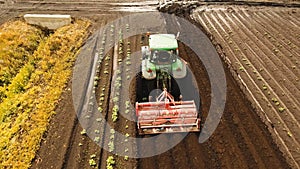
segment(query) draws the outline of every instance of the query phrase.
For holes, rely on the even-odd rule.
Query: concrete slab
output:
[[[37,25],[53,30],[57,29],[63,26],[70,24],[72,19],[70,15],[62,15],[38,14],[25,14],[24,17],[25,21],[30,24]]]

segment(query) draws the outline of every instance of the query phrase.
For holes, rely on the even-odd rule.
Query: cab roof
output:
[[[178,48],[178,44],[174,34],[154,34],[149,36],[149,45],[150,49],[163,50],[169,50]]]

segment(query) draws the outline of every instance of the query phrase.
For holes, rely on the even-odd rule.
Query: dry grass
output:
[[[10,82],[5,91],[6,99],[5,97],[0,105],[0,168],[29,168],[32,160],[35,156],[35,152],[38,150],[43,133],[46,131],[50,117],[55,113],[54,111],[60,96],[71,74],[73,64],[76,58],[77,52],[87,36],[87,30],[90,22],[78,20],[72,24],[59,29],[54,33],[40,42],[38,47],[23,66],[18,73]]]
[[[0,27],[0,103],[5,96],[4,95],[5,88],[10,84],[12,80],[16,75],[22,67],[22,66],[28,62],[29,58],[37,48],[40,42],[44,37],[42,31],[21,21],[14,22],[10,22],[5,24]]]

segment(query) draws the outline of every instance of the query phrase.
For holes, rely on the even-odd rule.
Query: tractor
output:
[[[184,79],[187,75],[187,64],[183,59],[179,57],[178,42],[176,36],[173,34],[153,34],[147,36],[148,45],[141,48],[142,52],[141,80],[137,82],[137,93],[149,90],[149,84],[154,84],[156,90],[161,92],[153,96],[149,94],[149,98],[144,99],[143,102],[136,102],[136,111],[138,131],[140,135],[149,134],[184,132],[195,132],[200,131],[200,118],[194,100],[182,101],[183,96],[180,94],[174,98],[170,91],[179,91],[179,88],[171,90],[171,88],[176,88],[175,83],[176,79]],[[150,91],[147,92],[147,96]],[[138,84],[143,83],[145,84]]]
[[[155,79],[156,76],[167,75],[167,74],[171,75],[175,78],[183,78],[187,75],[186,68],[186,63],[179,57],[178,44],[176,38],[174,34],[156,34],[152,35],[149,35],[149,46],[142,46],[142,74],[145,79]]]

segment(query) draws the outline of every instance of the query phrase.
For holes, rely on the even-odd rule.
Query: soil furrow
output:
[[[285,45],[283,47],[287,48],[287,51],[293,54],[298,55],[299,55],[299,51],[294,50],[292,47],[293,44],[299,44],[299,41],[298,41],[296,36],[291,33],[287,33],[283,34],[278,30],[283,30],[287,32],[292,31],[294,28],[294,31],[296,31],[295,28],[297,28],[297,26],[296,25],[288,27],[289,25],[290,24],[285,24],[288,25],[283,27],[282,23],[288,22],[287,21],[287,20],[278,16],[274,13],[273,14],[275,15],[271,16],[268,16],[270,15],[268,12],[268,15],[266,14],[258,12],[253,12],[253,16],[254,20],[252,20],[258,24],[256,25],[261,25],[261,26],[257,28],[263,27],[265,32],[269,31],[273,33],[277,36],[276,41],[282,42],[280,43]],[[268,29],[266,29],[266,24],[268,25]],[[244,14],[246,12],[242,11],[240,11]],[[275,18],[275,17],[277,18],[273,21],[271,20]],[[277,22],[278,19],[281,22]],[[260,20],[260,22],[257,21]]]
[[[233,115],[232,115],[226,120],[229,122],[225,123],[226,124],[228,125],[225,125],[231,129],[231,131],[237,131],[238,133],[239,129],[238,129],[231,128],[234,126],[230,125],[234,123],[228,121],[231,121],[233,117]],[[230,137],[231,138],[236,138],[237,140],[237,142],[231,144],[234,145],[239,145],[238,139],[239,140],[243,140],[243,137],[237,137],[241,135],[234,133],[232,133]],[[239,151],[243,152],[248,151],[247,155],[251,153],[245,148],[245,145],[241,145],[239,146],[240,150]],[[248,161],[252,158],[249,156],[244,156],[244,158],[241,158],[245,160],[243,161]],[[238,155],[237,154],[236,158],[240,158],[246,153],[242,153]],[[229,116],[226,116],[227,112],[225,111],[225,117],[227,117]],[[239,162],[242,163],[246,163],[244,162]],[[238,124],[236,121],[235,123]],[[208,19],[207,17],[206,19]],[[203,22],[205,22],[204,20]],[[210,20],[209,22],[211,22]],[[230,91],[229,93],[231,93]],[[225,33],[225,30],[224,31]]]
[[[109,50],[110,59],[102,62],[97,75],[99,79],[96,90],[96,96],[97,104],[103,108],[102,114],[108,123],[93,131],[95,136],[100,136],[100,141],[96,144],[96,137],[90,138],[81,133],[83,129],[76,117],[69,84],[58,106],[57,114],[50,123],[51,125],[31,168],[91,168],[89,160],[94,159],[98,168],[106,168],[106,159],[112,155],[116,161],[116,168],[221,168],[290,168],[285,159],[289,160],[292,167],[299,168],[299,131],[297,133],[299,117],[295,112],[299,110],[298,98],[299,92],[299,68],[298,64],[299,46],[297,30],[299,23],[297,8],[260,7],[242,6],[243,2],[236,2],[240,6],[204,6],[200,8],[209,9],[192,15],[194,19],[201,24],[216,45],[219,54],[223,58],[227,81],[227,97],[225,110],[219,126],[206,143],[198,144],[199,133],[190,133],[177,145],[164,153],[147,158],[133,159],[126,159],[100,148],[98,144],[108,147],[111,134],[106,125],[110,124],[117,131],[128,134],[133,137],[151,138],[147,135],[139,137],[136,132],[136,123],[127,119],[135,115],[133,110],[126,114],[127,108],[121,104],[129,100],[134,106],[136,93],[136,81],[130,83],[131,90],[121,87],[119,101],[119,118],[117,122],[112,122],[113,95],[112,94],[115,89],[112,79],[116,60],[123,59],[121,79],[127,82],[128,76],[138,76],[132,74],[132,67],[126,64],[127,51],[133,53],[140,50],[141,44],[141,35],[128,38],[123,41],[123,54],[117,54],[119,46]],[[0,23],[27,13],[68,13],[75,17],[87,17],[93,21],[94,31],[114,19],[125,15],[117,10],[141,10],[145,11],[154,10],[156,1],[137,1],[139,2],[113,0],[105,1],[82,0],[74,1],[66,0],[44,1],[30,0],[32,1],[17,0],[13,1],[5,1],[1,6]],[[195,53],[187,46],[180,41],[179,51],[182,58],[186,60],[191,71],[187,80],[191,82],[192,89],[200,94],[201,99],[197,104],[201,105],[201,114],[204,122],[208,113],[212,99],[210,82],[204,66]],[[116,149],[124,151],[134,151],[136,146],[140,155],[147,152],[157,152],[175,140],[180,139],[181,134],[166,134],[155,140],[143,140],[135,145],[129,145],[122,137],[116,136],[113,141]],[[252,103],[252,107],[261,106],[263,113],[267,114],[274,130],[266,127],[261,121],[260,117],[253,110],[243,94],[243,83],[259,103]],[[179,29],[189,29],[177,20],[165,18],[168,32],[176,34]],[[96,45],[98,51],[112,43],[112,39],[119,35],[119,30],[115,29],[113,31],[105,30],[107,37],[103,45]],[[91,123],[86,130],[93,129],[94,121],[98,114],[92,112],[84,122]],[[276,97],[282,107],[286,108],[282,113],[278,113],[278,107],[271,101],[272,97]],[[263,32],[276,34],[275,45],[271,39],[264,38]],[[280,57],[274,54],[273,48],[278,44],[283,45],[277,53]],[[131,58],[131,66],[141,63],[135,58]],[[191,41],[198,45],[199,37],[193,37]],[[211,2],[215,4],[229,4],[232,2]],[[234,81],[234,76],[240,76],[242,81]],[[275,143],[277,142],[285,156],[279,151]],[[261,81],[257,79],[257,75],[264,77]],[[261,87],[266,82],[267,91]],[[87,76],[79,80],[86,82]],[[90,63],[84,60],[85,64],[89,67]],[[100,97],[104,97],[103,101],[100,105]],[[195,79],[191,78],[191,74],[195,74]],[[246,58],[246,63],[240,55]],[[256,5],[260,3],[249,2]],[[104,31],[97,34],[103,35]],[[268,91],[273,92],[269,96]],[[284,150],[285,146],[290,150]],[[274,137],[272,141],[271,133]]]
[[[299,73],[297,73],[297,70],[293,69],[291,65],[293,65],[293,57],[292,59],[291,55],[297,55],[295,52],[288,49],[289,43],[291,38],[287,36],[284,37],[279,34],[280,33],[276,31],[278,30],[273,28],[276,26],[271,25],[267,28],[263,28],[263,26],[268,23],[263,23],[262,21],[258,22],[256,21],[259,20],[265,20],[258,16],[256,17],[258,18],[253,19],[253,22],[260,26],[255,27],[254,29],[259,32],[259,36],[258,34],[255,38],[257,39],[257,43],[261,43],[258,45],[263,45],[268,44],[272,46],[272,42],[270,41],[263,43],[263,39],[265,39],[267,35],[266,34],[268,34],[267,31],[276,32],[277,35],[278,33],[278,37],[272,41],[276,41],[285,46],[281,46],[279,45],[281,53],[280,58],[281,60],[283,60],[278,62],[284,64],[285,69],[289,69],[290,73],[289,74],[295,75],[289,78],[293,84],[297,84],[296,79]],[[245,25],[249,26],[249,24],[247,24],[247,20],[241,16],[245,14],[241,12],[240,11],[240,15],[238,15],[239,18],[243,18],[244,22]],[[278,68],[284,71],[278,63],[277,64]],[[287,42],[283,41],[285,40],[289,41]],[[277,51],[273,48],[274,51],[276,52]],[[276,64],[276,61],[272,63]],[[298,85],[295,85],[295,87],[298,87]],[[264,35],[263,33],[264,31],[265,33]],[[276,58],[276,56],[273,57]],[[257,14],[252,14],[255,15]]]
[[[219,35],[219,39],[223,39],[221,35],[220,34],[219,32],[220,37]],[[226,40],[224,40],[222,41],[225,43],[228,43],[224,41]],[[251,84],[256,84],[254,82]],[[212,22],[210,21],[208,20],[208,22]],[[205,21],[201,21],[204,22],[205,24]],[[231,52],[233,53],[232,49]],[[215,30],[217,30],[216,28]],[[229,47],[228,49],[230,49]],[[235,63],[234,61],[233,63]],[[207,19],[208,19],[208,18],[207,17]],[[233,55],[234,57],[234,54]],[[245,72],[246,74],[246,71]],[[249,76],[249,75],[248,74],[248,76]],[[248,83],[248,85],[249,85],[249,84]],[[283,122],[283,121],[282,120],[282,122]]]
[[[216,35],[220,35],[217,39],[223,40],[224,44],[221,43],[225,50],[224,50],[227,55],[231,61],[228,62],[231,63],[237,64],[236,66],[236,70],[240,69],[241,74],[242,77],[246,75],[250,77],[248,73],[247,72],[247,68],[248,64],[240,64],[244,62],[239,62],[237,58],[234,56],[236,52],[231,51],[234,50],[227,47],[228,46],[234,46],[236,50],[241,50],[241,48],[237,48],[235,47],[241,46],[234,42],[235,40],[239,41],[240,40],[248,42],[250,40],[246,38],[244,37],[255,37],[261,39],[259,40],[263,39],[259,36],[255,36],[255,29],[257,27],[253,27],[253,24],[250,26],[254,28],[254,30],[250,31],[250,29],[249,31],[250,25],[248,24],[250,20],[245,18],[252,16],[248,14],[256,10],[243,11],[243,16],[239,15],[237,16],[236,12],[231,13],[226,11],[222,10],[222,13],[226,13],[226,16],[223,15],[222,18],[231,19],[235,19],[230,22],[232,23],[227,24],[227,26],[233,24],[237,29],[239,33],[237,38],[235,34],[232,36],[236,39],[230,44],[224,40],[224,36],[223,33],[219,33],[218,34],[218,30],[223,30],[224,31],[226,36],[226,32],[224,29],[224,23],[218,25],[221,26],[214,30],[210,30],[216,26],[216,24],[211,26],[213,24],[206,21],[201,21],[205,26],[211,32]],[[284,150],[282,151],[288,153],[286,154],[293,153],[288,156],[288,160],[289,158],[291,159],[290,164],[297,166],[295,159],[297,157],[295,153],[296,152],[300,150],[298,150],[294,151],[296,147],[293,148],[289,138],[285,138],[287,130],[286,132],[287,127],[284,127],[284,131],[281,131],[280,128],[282,129],[282,124],[284,124],[282,120],[277,124],[276,120],[278,119],[271,117],[275,115],[271,113],[273,111],[278,111],[272,107],[268,107],[268,105],[271,105],[269,101],[269,104],[262,104],[262,105],[266,111],[267,112],[272,111],[269,114],[271,119],[272,119],[273,125],[280,127],[276,130],[274,130],[274,134],[279,133],[276,131],[280,131],[282,137],[283,138],[279,137],[278,136],[279,140],[284,141],[281,139],[284,138],[285,142],[286,143],[281,142],[283,143],[283,147],[282,148],[287,145],[289,146],[290,152]],[[248,51],[243,53],[247,56],[254,56],[259,57],[259,52],[257,54],[257,50],[253,50],[256,49],[270,49],[269,47],[264,45],[256,46],[254,41],[250,44],[246,44],[245,47],[251,51]],[[289,100],[288,102],[283,102],[287,104],[289,104],[286,106],[292,105],[291,102],[290,98],[286,97],[286,95],[280,97],[284,100],[279,101],[282,102],[285,100]],[[249,78],[245,78],[249,89],[253,89],[252,85],[254,85],[253,80],[251,84],[247,82]],[[246,70],[241,71],[241,69],[237,67],[240,65],[244,65],[242,66],[246,68]],[[237,23],[239,24],[241,17],[243,17],[243,23],[244,25],[237,25]],[[271,75],[272,79],[274,77],[273,73],[269,72],[269,76],[263,76],[270,78]],[[267,70],[271,69],[269,68],[271,67],[267,67],[263,64],[261,65]],[[293,129],[294,125],[289,123],[290,129],[294,130]],[[267,24],[267,21],[266,24],[262,25],[263,27],[267,29],[265,25],[269,26],[271,24]],[[277,93],[281,93],[277,91],[279,90],[275,90],[275,95],[278,96]],[[230,50],[228,51],[232,53],[232,55],[227,53],[226,50]],[[263,75],[267,72],[264,71],[260,73]],[[249,57],[251,62],[254,58]],[[202,14],[202,16],[207,14],[209,12],[205,12],[207,13]],[[268,90],[271,87],[267,84]],[[285,112],[282,117],[286,116],[286,112]],[[273,81],[272,85],[277,82],[276,81]],[[291,88],[286,88],[285,91],[286,91]],[[255,94],[256,96],[261,97],[260,95]],[[267,96],[265,97],[270,97],[270,96],[263,94],[261,94]],[[298,135],[297,134],[296,129],[294,134]],[[260,19],[256,18],[255,22]],[[241,13],[238,9],[237,13]],[[257,81],[259,82],[254,82],[259,84],[261,82]],[[292,138],[291,139],[295,141],[295,140],[296,139]],[[285,49],[283,52],[287,52]],[[265,62],[261,60],[261,63]],[[277,65],[278,68],[281,65]],[[290,95],[294,96],[294,95],[290,93]],[[262,55],[263,54],[260,54],[261,57]],[[281,60],[278,62],[282,62]],[[277,87],[279,84],[277,83]],[[241,39],[245,38],[244,40]],[[267,56],[268,55],[263,55],[265,56]],[[210,15],[207,16],[210,17]],[[276,17],[272,18],[275,19],[275,18]],[[210,26],[206,26],[209,25],[211,25]],[[221,22],[223,21],[218,21]]]
[[[281,80],[277,79],[273,79],[273,77],[277,77],[281,75],[280,74],[276,75],[271,75],[271,74],[268,70],[264,64],[269,58],[267,57],[263,58],[264,60],[263,62],[260,58],[263,56],[267,56],[268,55],[263,53],[259,55],[259,51],[262,51],[260,50],[256,50],[256,52],[255,52],[252,50],[252,46],[256,46],[255,45],[251,45],[251,47],[248,47],[251,50],[252,54],[246,54],[246,56],[256,56],[255,59],[249,59],[252,60],[258,60],[262,63],[257,67],[264,67],[265,72],[267,72],[269,78],[271,77],[274,82],[279,81]],[[291,92],[290,93],[288,88],[282,88],[280,84],[278,83],[277,82],[277,87],[274,87],[274,89],[281,89],[282,92],[280,93],[289,93],[289,98],[290,98],[295,102],[290,104],[292,105],[298,105],[298,103],[296,99],[292,93]],[[250,31],[250,30],[245,29],[247,30],[241,31],[239,35],[241,34],[245,34],[245,36],[252,37],[254,36],[254,34],[246,33]],[[296,122],[298,122],[297,121],[292,113],[290,113],[292,119]],[[280,100],[281,104],[286,107],[291,107],[289,106],[285,106],[285,104],[284,102]],[[277,67],[280,65],[276,66],[272,65],[273,67]],[[278,99],[280,97],[275,94]],[[277,62],[282,62],[279,60],[277,60]],[[243,27],[244,27],[244,25],[240,26]],[[263,47],[264,47],[264,45],[260,46]],[[237,23],[239,22],[235,22],[233,23]],[[274,91],[271,93],[275,93]],[[255,44],[254,41],[253,44]],[[287,79],[289,78],[287,77],[286,77]],[[275,92],[278,93],[278,92],[279,91]],[[293,93],[295,92],[293,91],[292,91]],[[283,79],[282,77],[281,79]],[[292,84],[291,82],[290,84]],[[257,47],[258,49],[258,46]]]
[[[285,10],[275,10],[268,13],[263,12],[267,18],[272,19],[272,16],[275,16],[280,19],[274,21],[276,22],[273,23],[278,23],[278,25],[282,25],[284,29],[285,28],[287,27],[291,29],[286,30],[291,32],[290,36],[293,32],[297,31],[297,27],[299,27],[300,23],[299,18],[298,20],[299,14],[297,11],[299,9],[295,8],[287,11]],[[282,24],[286,22],[288,23],[286,24]],[[282,22],[277,22],[280,21]]]
[[[249,54],[245,53],[244,52],[245,56],[250,56],[254,55],[257,56],[258,60],[259,58],[256,54],[256,53]],[[272,76],[271,76],[269,72],[268,74],[269,74],[267,77],[274,77]],[[253,79],[257,78],[255,76],[254,75]],[[264,67],[262,63],[260,66]],[[280,87],[279,83],[277,86],[280,88]],[[240,33],[245,32],[247,31],[243,31]],[[241,38],[239,37],[239,35],[237,39]],[[267,72],[267,69],[264,70]],[[251,49],[250,46],[249,49]],[[246,34],[245,36],[247,36]],[[240,50],[242,50],[241,48]],[[267,57],[266,59],[268,59]],[[251,73],[250,75],[252,75]],[[275,93],[274,91],[273,93]],[[282,90],[283,92],[283,89]]]
[[[296,78],[299,74],[299,71],[296,70],[291,66],[295,64],[292,61],[290,56],[291,54],[296,56],[300,54],[298,50],[293,50],[294,46],[292,46],[299,43],[296,39],[295,41],[295,36],[285,36],[283,37],[281,33],[277,31],[279,28],[270,21],[268,21],[272,23],[270,23],[268,28],[268,32],[272,35],[268,35],[268,39],[269,39],[266,44],[267,44],[273,47],[273,53],[275,54],[274,58],[279,58],[286,68],[290,70],[290,74],[295,74]],[[253,21],[262,20],[267,20],[269,19],[265,18],[264,19],[265,15],[259,15],[258,13],[257,17],[259,17]],[[285,39],[289,41],[286,43],[281,39]],[[289,30],[285,28],[280,28],[286,31]],[[276,20],[280,18],[274,18],[274,15],[272,19]],[[262,24],[264,22],[262,22],[258,24]],[[263,40],[267,38],[265,38],[260,39]],[[295,49],[297,48],[296,46]]]

